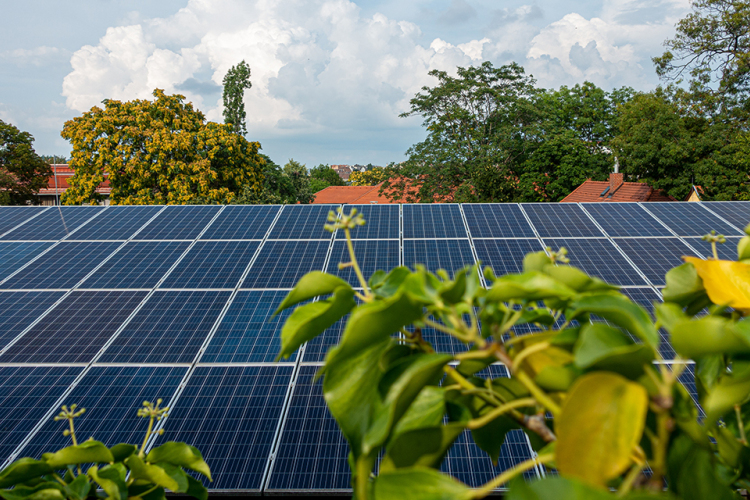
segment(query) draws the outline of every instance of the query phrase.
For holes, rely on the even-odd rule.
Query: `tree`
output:
[[[251,186],[246,186],[240,196],[236,197],[232,202],[236,204],[295,204],[298,200],[294,185],[291,179],[283,173],[282,169],[265,154],[258,155],[265,161],[263,168],[264,179],[261,191]]]
[[[246,113],[244,105],[244,91],[251,88],[252,84],[250,80],[251,70],[244,60],[228,71],[223,80],[224,89],[223,94],[223,101],[224,109],[223,114],[226,124],[231,125],[232,129],[235,133],[244,135],[247,134],[245,119],[246,119]]]
[[[283,168],[283,172],[285,176],[291,180],[294,187],[296,197],[298,202],[305,204],[311,203],[315,198],[312,189],[311,191],[310,179],[307,172],[306,166],[292,159],[291,158]]]
[[[343,186],[346,184],[336,171],[331,168],[328,165],[320,164],[318,166],[314,167],[310,170],[310,175],[311,179],[318,179],[324,181],[330,186]]]
[[[105,178],[106,172],[111,188],[110,201],[115,204],[183,204],[199,196],[214,203],[229,202],[247,185],[258,190],[263,182],[262,161],[258,154],[260,143],[248,141],[233,132],[230,126],[205,121],[204,115],[183,102],[185,96],[164,94],[163,90],[157,89],[153,93],[155,101],[137,100],[125,102],[104,100],[104,110],[96,106],[81,116],[66,122],[61,135],[71,141],[73,150],[70,165],[76,171],[63,197],[63,203],[78,204],[97,200],[96,188]]]
[[[36,154],[32,145],[34,138],[30,133],[21,131],[13,125],[0,120],[0,204],[25,204],[34,200],[34,196],[39,190],[47,185],[49,178],[53,175],[49,164]]]
[[[41,155],[40,157],[46,162],[50,164],[67,164],[68,160],[65,156],[51,155]]]
[[[365,171],[361,172],[352,172],[349,177],[349,184],[355,186],[373,186],[385,181],[391,177],[394,172],[392,168],[372,167]]]

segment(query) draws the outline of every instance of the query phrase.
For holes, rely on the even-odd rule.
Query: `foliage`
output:
[[[246,186],[240,194],[231,201],[235,204],[293,204],[297,202],[296,192],[291,179],[285,175],[279,166],[266,155],[260,154],[261,159],[264,161],[263,168],[263,175],[264,179],[263,184],[260,190],[253,186]]]
[[[50,164],[67,164],[68,160],[65,156],[51,155],[40,155],[41,158],[46,162]]]
[[[249,65],[243,60],[228,71],[223,80],[224,89],[223,94],[223,101],[224,109],[223,114],[226,124],[230,125],[233,132],[238,134],[247,135],[246,122],[246,112],[244,102],[244,91],[251,88],[252,84],[250,80],[251,72]]]
[[[10,124],[0,120],[0,194],[0,205],[21,204],[34,200],[34,196],[41,188],[46,187],[52,172],[48,163],[36,154],[32,145],[34,139],[31,134],[22,131]]]
[[[276,310],[296,307],[282,328],[279,358],[287,357],[345,316],[347,321],[339,342],[328,351],[322,371],[324,400],[349,443],[353,487],[357,499],[481,499],[512,479],[508,497],[515,500],[548,499],[599,499],[611,496],[610,487],[622,498],[680,498],[686,500],[735,498],[734,491],[750,485],[750,449],[745,431],[750,423],[750,318],[750,225],[738,246],[738,262],[717,260],[715,246],[726,239],[714,233],[703,237],[714,245],[714,260],[692,259],[667,273],[663,304],[655,305],[656,320],[613,286],[568,265],[565,249],[527,254],[522,273],[495,277],[491,269],[464,268],[451,279],[443,269],[433,274],[420,267],[377,271],[366,280],[353,251],[349,230],[366,222],[353,209],[350,215],[330,213],[327,229],[345,231],[351,259],[338,267],[354,269],[361,292],[336,276],[315,271],[303,277]],[[515,428],[525,432],[537,454],[474,490],[439,472],[440,464],[456,438],[467,429],[476,444],[496,462],[507,433]],[[437,353],[421,333],[427,327],[469,345],[467,350],[456,354]],[[702,411],[678,380],[692,359]],[[558,470],[560,476],[526,484],[520,477],[523,472],[541,465]],[[673,364],[664,363],[659,350],[660,330],[668,332],[677,355]],[[511,377],[499,376],[487,367],[501,362]]]
[[[311,188],[309,176],[305,165],[298,162],[292,159],[291,158],[283,168],[283,174],[292,181],[297,201],[303,204],[311,203],[314,199],[314,193]]]
[[[346,184],[336,171],[331,168],[327,165],[321,164],[310,169],[310,178],[321,180],[327,183],[328,186],[343,186]]]
[[[125,102],[104,100],[105,109],[95,107],[81,116],[66,122],[61,135],[71,141],[73,149],[70,164],[76,170],[62,199],[63,203],[77,204],[97,201],[96,187],[104,181],[106,173],[111,187],[110,201],[114,204],[183,204],[197,197],[220,203],[229,202],[246,186],[259,190],[262,182],[262,160],[258,155],[259,143],[246,141],[243,137],[233,133],[230,126],[205,121],[203,113],[193,109],[190,103],[184,104],[182,95],[167,95],[157,88],[154,92],[155,101],[139,100]]]
[[[211,472],[198,449],[181,442],[168,442],[146,453],[147,445],[153,434],[154,423],[164,417],[168,409],[159,407],[161,400],[155,405],[144,401],[144,407],[138,410],[138,416],[150,419],[142,446],[120,443],[108,449],[103,443],[90,438],[79,445],[75,434],[74,419],[82,415],[86,410],[73,405],[69,408],[63,405],[61,413],[53,419],[67,421],[69,428],[63,434],[71,437],[73,445],[52,453],[44,453],[40,460],[29,457],[18,459],[0,472],[0,492],[0,497],[6,500],[77,500],[105,498],[116,500],[164,500],[166,490],[186,494],[200,500],[207,500],[208,494],[202,483],[189,474],[186,470],[202,475],[211,480]],[[85,464],[88,468],[86,472],[82,470]]]
[[[374,186],[389,179],[394,173],[394,167],[374,167],[364,171],[356,171],[351,173],[349,177],[349,183],[353,186]]]

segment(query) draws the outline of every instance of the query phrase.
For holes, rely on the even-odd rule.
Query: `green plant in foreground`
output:
[[[464,269],[451,278],[443,269],[433,274],[421,267],[376,271],[366,282],[354,254],[349,231],[365,222],[355,212],[329,216],[328,230],[346,232],[351,261],[339,267],[353,267],[361,291],[338,277],[315,271],[304,276],[279,306],[277,312],[297,306],[282,328],[279,358],[286,357],[340,319],[349,314],[340,342],[328,351],[322,371],[324,400],[349,443],[353,490],[357,499],[480,499],[509,482],[509,500],[624,497],[637,498],[729,499],[750,485],[750,452],[746,431],[750,420],[750,309],[750,232],[738,245],[739,261],[690,259],[667,273],[662,303],[655,305],[656,320],[613,286],[568,265],[565,250],[531,253],[525,256],[522,273],[496,277],[488,267],[483,271],[489,287],[482,287],[478,266]],[[507,433],[515,428],[525,432],[537,454],[474,490],[437,470],[456,438],[468,429],[477,445],[496,462]],[[456,355],[437,353],[421,334],[428,327],[466,343],[469,349]],[[678,379],[691,359],[704,417]],[[673,363],[665,363],[660,354],[660,330],[668,332],[677,355]],[[521,474],[538,466],[556,469],[560,475],[527,483]],[[509,370],[510,377],[487,378],[487,366],[500,362]],[[532,334],[516,334],[516,326],[532,330]],[[713,234],[709,239],[714,246],[724,238]],[[380,456],[378,475],[373,475]]]
[[[164,417],[168,409],[159,407],[163,400],[159,399],[155,405],[145,400],[137,415],[150,421],[141,446],[121,443],[109,448],[102,443],[91,438],[79,444],[76,436],[74,420],[86,411],[82,408],[62,406],[60,414],[54,420],[68,420],[69,428],[64,431],[64,436],[70,436],[73,445],[52,453],[44,453],[39,461],[28,457],[17,460],[0,472],[0,497],[9,500],[78,500],[102,498],[117,500],[157,500],[165,498],[165,490],[189,495],[201,500],[207,500],[208,494],[202,483],[183,470],[187,469],[211,479],[211,473],[199,450],[184,443],[168,442],[145,453],[146,446],[153,435],[154,423]]]

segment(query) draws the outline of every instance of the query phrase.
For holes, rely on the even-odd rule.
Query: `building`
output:
[[[347,181],[349,177],[353,171],[350,165],[331,165],[331,168],[339,175],[342,180]]]
[[[380,194],[379,191],[383,183],[373,186],[330,186],[322,190],[315,194],[315,200],[311,203],[316,204],[388,204],[397,203]]]
[[[594,181],[589,178],[560,202],[622,202],[677,201],[676,199],[644,183],[636,182],[624,182],[624,177],[622,173],[611,173],[608,181]]]
[[[59,198],[68,188],[68,181],[74,174],[74,170],[66,164],[51,164],[53,174],[49,179],[46,187],[41,189],[37,195],[40,205],[54,205],[59,204]],[[109,204],[110,188],[108,179],[106,180],[97,188],[96,192],[105,198],[103,204]]]

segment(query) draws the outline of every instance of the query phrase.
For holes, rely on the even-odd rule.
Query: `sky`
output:
[[[498,66],[516,61],[545,89],[590,81],[608,90],[626,85],[646,92],[659,84],[650,58],[663,53],[663,42],[674,34],[674,24],[690,11],[690,0],[519,1],[439,0],[121,0],[30,0],[5,3],[0,21],[0,119],[34,135],[37,154],[69,156],[70,144],[59,136],[64,123],[108,99],[128,100],[150,98],[154,87],[184,95],[211,120],[222,122],[222,80],[228,69],[244,59],[252,69],[252,88],[245,92],[248,139],[260,142],[264,153],[283,166],[291,157],[311,167],[320,164],[384,164],[405,159],[405,150],[427,136],[419,117],[398,118],[421,87],[436,85],[427,72],[435,68],[455,74],[455,67],[477,65],[487,60]]]

